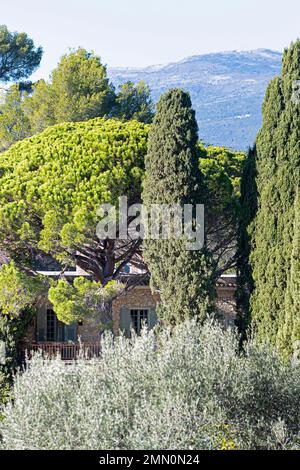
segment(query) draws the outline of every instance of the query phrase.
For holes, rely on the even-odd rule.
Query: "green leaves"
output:
[[[43,51],[41,47],[35,48],[33,41],[24,33],[10,32],[5,25],[0,25],[0,81],[5,82],[13,80],[18,80],[30,76],[39,65],[40,63]]]
[[[236,263],[236,250],[235,245],[237,237],[238,226],[238,222],[240,214],[240,187],[243,164],[245,159],[245,154],[241,152],[235,152],[223,147],[216,147],[210,146],[206,148],[200,143],[199,148],[200,157],[199,161],[206,189],[203,202],[205,203],[206,217],[206,230],[208,245],[213,254],[216,261],[217,277],[225,271],[229,269],[235,269]]]
[[[154,106],[149,88],[143,81],[136,84],[128,82],[120,86],[118,94],[107,77],[106,67],[102,63],[100,57],[81,48],[79,48],[63,56],[50,77],[50,81],[40,80],[34,84],[25,83],[12,87],[7,94],[4,102],[0,107],[0,146],[4,151],[12,144],[58,123],[86,121],[98,117],[115,117],[124,121],[135,120],[145,123],[151,123],[154,113]],[[1,57],[1,26],[0,28],[0,59]],[[0,67],[0,81],[1,79],[1,65]],[[92,146],[89,152],[93,152]]]
[[[7,239],[12,236],[18,245],[35,238],[40,249],[47,251],[61,251],[86,238],[94,236],[96,224],[96,211],[99,205],[106,202],[115,203],[120,195],[126,194],[129,198],[135,199],[140,192],[148,130],[146,126],[135,122],[125,123],[115,120],[98,119],[84,123],[72,124],[62,124],[49,129],[44,132],[13,147],[7,153],[0,155],[0,164],[2,171],[0,177],[1,230],[0,243],[5,244]]]
[[[63,321],[64,323],[69,324],[75,321],[83,321],[88,317],[93,317],[97,318],[99,329],[108,328],[112,326],[112,321],[111,312],[109,306],[114,296],[118,295],[124,287],[120,283],[113,281],[109,282],[104,288],[99,283],[83,277],[77,277],[72,284],[65,279],[61,279],[49,289],[48,297],[52,304],[59,320]]]
[[[201,143],[199,147],[200,153],[200,168],[205,179],[208,188],[211,192],[213,196],[220,194],[220,201],[224,206],[230,202],[235,195],[236,199],[240,194],[240,183],[242,168],[245,158],[245,154],[242,152],[235,152],[223,147],[218,147],[208,146],[206,149]]]
[[[53,450],[96,450],[114,449],[125,454],[127,449],[142,449],[148,453],[150,449],[170,449],[177,450],[188,449],[196,455],[198,450],[242,449],[255,450],[299,450],[300,402],[300,383],[299,366],[289,362],[285,364],[275,353],[248,341],[243,352],[239,353],[239,339],[233,329],[209,322],[203,325],[191,320],[175,328],[173,332],[163,329],[157,332],[144,330],[141,335],[133,335],[129,340],[122,335],[113,338],[111,334],[104,334],[101,338],[101,358],[93,360],[78,360],[67,366],[62,359],[49,359],[36,355],[25,370],[18,373],[12,393],[14,400],[2,409],[4,418],[0,425],[2,439],[0,445],[2,450]]]
[[[291,315],[293,301],[283,300],[289,295],[289,288],[293,290],[292,299],[296,299],[299,293],[295,287],[292,272],[295,267],[293,260],[293,242],[296,196],[300,183],[300,106],[292,100],[293,81],[300,78],[300,41],[298,40],[284,53],[282,74],[271,82],[266,93],[263,109],[263,125],[257,137],[257,155],[255,160],[257,176],[256,180],[258,195],[258,203],[254,221],[251,227],[251,246],[250,265],[252,270],[255,289],[251,297],[251,311],[252,323],[258,337],[262,341],[267,341],[285,351],[291,351],[292,347],[293,316],[300,316],[296,308]],[[300,340],[299,331],[297,336],[293,340]]]
[[[18,85],[13,85],[8,91],[7,89],[4,103],[0,107],[0,149],[5,150],[12,144],[30,135],[30,123],[28,118],[24,112],[22,105],[23,98]]]
[[[118,94],[116,95],[115,106],[113,112],[115,116],[123,120],[127,120],[134,119],[148,124],[152,122],[154,115],[154,104],[152,100],[150,88],[142,81],[138,82],[136,85],[132,82],[129,81],[121,85],[120,85]]]
[[[181,90],[173,89],[163,95],[158,103],[157,110],[149,136],[148,150],[145,162],[146,171],[143,186],[143,201],[148,207],[152,204],[180,204],[181,208],[185,204],[199,204],[204,202],[205,188],[202,175],[199,169],[199,160],[197,126],[189,95]],[[159,316],[164,323],[172,326],[186,319],[194,316],[203,321],[211,309],[214,292],[212,279],[211,258],[205,247],[197,251],[189,251],[186,247],[186,241],[183,237],[178,239],[158,240],[144,240],[144,257],[151,273],[152,288],[159,290],[161,302],[159,306]]]
[[[114,98],[114,90],[106,75],[106,68],[101,62],[99,57],[80,48],[62,57],[57,67],[53,72],[51,78],[51,82],[47,83],[42,80],[35,85],[32,96],[27,99],[24,104],[24,108],[29,119],[33,133],[38,132],[53,124],[63,122],[85,121],[97,117],[101,117],[108,114],[111,110]]]
[[[2,266],[0,270],[0,303],[1,313],[13,317],[19,316],[22,311],[36,301],[37,296],[45,287],[44,281],[40,278],[27,276],[27,275],[17,269],[14,262]]]
[[[113,252],[109,254],[110,258],[106,260],[104,247],[96,236],[97,210],[102,203],[117,204],[119,196],[127,195],[129,203],[140,200],[141,182],[144,172],[144,158],[147,143],[148,127],[135,121],[127,123],[115,120],[96,119],[86,122],[61,124],[45,130],[43,133],[12,146],[9,151],[0,155],[0,247],[15,263],[12,273],[3,271],[3,289],[0,300],[4,312],[17,315],[23,307],[35,302],[38,294],[35,288],[34,278],[29,278],[27,274],[35,271],[35,258],[37,254],[43,256],[49,254],[63,265],[79,265],[77,256],[81,256],[82,268],[98,281],[85,280],[83,285],[77,279],[72,287],[59,280],[57,291],[53,286],[50,294],[60,319],[68,323],[103,306],[112,286],[109,282],[114,272],[115,264]],[[106,261],[110,264],[111,271],[107,274],[108,280],[103,274]],[[111,319],[105,317],[109,310],[106,304],[104,316],[109,324]],[[5,275],[11,276],[6,286]],[[101,283],[106,285],[101,291]],[[127,256],[123,249],[123,257]]]

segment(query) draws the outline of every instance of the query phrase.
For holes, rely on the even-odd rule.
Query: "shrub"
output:
[[[101,359],[86,360],[82,358],[71,365],[65,365],[60,359],[46,360],[37,355],[29,364],[26,370],[16,376],[14,388],[14,402],[7,404],[3,411],[4,418],[0,425],[3,449],[259,449],[295,449],[299,446],[300,398],[300,381],[299,366],[295,363],[285,363],[274,353],[251,342],[246,343],[243,353],[238,350],[239,338],[235,332],[209,322],[201,327],[193,320],[178,326],[171,334],[166,330],[159,333],[144,331],[141,336],[128,339],[108,334],[103,338]]]
[[[10,317],[9,315],[0,313],[0,345],[1,349],[0,354],[0,405],[7,402],[12,384],[13,380],[13,375],[17,368],[19,363],[19,349],[20,343],[29,324],[32,319],[33,314],[33,310],[28,308],[23,310],[22,314],[17,317]],[[1,418],[1,412],[0,414],[0,420]]]

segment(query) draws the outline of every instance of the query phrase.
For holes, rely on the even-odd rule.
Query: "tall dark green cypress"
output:
[[[199,154],[197,149],[198,131],[194,112],[191,106],[190,96],[181,90],[173,89],[164,94],[159,101],[155,118],[150,133],[148,143],[148,151],[145,161],[146,172],[143,191],[143,202],[148,208],[152,204],[194,204],[202,203],[204,190],[202,176],[199,167]],[[146,240],[144,244],[144,258],[147,263],[151,273],[152,288],[159,290],[161,302],[158,309],[159,316],[164,324],[173,325],[191,317],[196,317],[203,320],[212,308],[214,293],[211,271],[211,258],[205,247],[197,251],[190,251],[186,249],[186,241],[184,237],[180,239],[156,240]]]
[[[283,59],[282,75],[271,82],[268,88],[263,108],[263,125],[257,139],[257,156],[256,161],[258,200],[258,208],[254,223],[254,229],[252,237],[252,252],[250,256],[251,269],[253,273],[254,289],[250,302],[250,310],[253,326],[258,338],[284,349],[290,347],[283,342],[282,329],[287,327],[286,302],[287,288],[291,273],[291,261],[293,242],[296,191],[299,184],[300,152],[300,105],[295,95],[295,82],[300,79],[300,41],[296,41],[284,54]]]
[[[294,224],[292,248],[290,268],[290,273],[287,282],[287,286],[285,298],[285,317],[278,334],[279,344],[280,347],[287,357],[293,353],[300,350],[300,186],[298,187],[294,207]]]
[[[252,269],[249,262],[249,258],[251,251],[251,232],[253,225],[253,220],[257,211],[257,197],[256,174],[256,146],[249,149],[246,159],[244,163],[241,181],[240,211],[238,237],[237,264],[237,291],[236,295],[237,305],[237,325],[244,339],[246,337],[248,328],[251,320],[249,306],[250,296],[253,291],[254,286],[253,284]]]

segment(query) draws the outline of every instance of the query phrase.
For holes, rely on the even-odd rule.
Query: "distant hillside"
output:
[[[111,79],[116,86],[128,80],[135,82],[143,79],[151,88],[156,102],[161,93],[172,87],[180,87],[190,91],[199,126],[199,136],[207,144],[224,145],[236,149],[245,149],[254,142],[255,137],[261,125],[261,108],[266,88],[269,82],[274,76],[280,74],[282,53],[264,49],[259,49],[254,51],[240,52],[234,51],[209,54],[189,57],[179,62],[166,65],[152,66],[144,68],[110,68],[108,72]]]

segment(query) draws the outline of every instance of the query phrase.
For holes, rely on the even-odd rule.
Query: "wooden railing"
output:
[[[90,359],[94,357],[99,357],[101,353],[100,343],[83,343],[49,342],[47,343],[34,343],[30,345],[30,347],[22,351],[22,355],[25,359],[26,354],[30,359],[32,352],[40,351],[44,356],[49,358],[59,356],[63,360],[70,361],[83,357]]]

